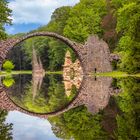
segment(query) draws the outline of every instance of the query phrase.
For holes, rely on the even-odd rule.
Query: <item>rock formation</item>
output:
[[[33,87],[32,85],[33,100],[34,102],[35,97],[37,94],[37,92],[41,87],[43,80],[44,75],[45,77],[45,69],[44,71],[43,67],[40,57],[37,58],[37,55],[35,50],[33,46],[33,50],[32,65],[32,72],[33,70],[32,75],[32,81]]]
[[[74,84],[78,90],[80,86],[82,81],[83,75],[82,77],[83,73],[82,68],[80,64],[80,61],[78,59],[73,63],[71,59],[71,55],[69,51],[67,51],[65,57],[65,61],[63,67],[63,80],[65,88],[65,92],[67,96],[70,96],[72,87]]]

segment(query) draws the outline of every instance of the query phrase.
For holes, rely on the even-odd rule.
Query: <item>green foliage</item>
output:
[[[51,71],[54,70],[62,70],[62,66],[64,63],[65,54],[67,49],[68,49],[66,45],[60,42],[53,40],[49,42],[50,49],[49,50],[49,58],[50,62],[49,64],[49,68]]]
[[[70,96],[68,97],[70,101],[77,95],[78,91],[78,90],[75,85],[72,85]]]
[[[49,118],[54,127],[53,126],[53,131],[57,137],[64,139],[70,139],[72,138],[76,140],[85,140],[85,139],[89,140],[93,139],[92,140],[102,139],[106,140],[108,139],[106,134],[102,128],[101,124],[100,123],[102,119],[102,116],[99,114],[94,115],[94,116],[89,113],[85,107],[82,106],[74,109],[72,109],[60,116],[52,118]]]
[[[5,69],[7,72],[11,72],[12,68],[13,70],[15,66],[14,65],[10,60],[6,60],[3,64],[4,71]]]
[[[139,4],[135,2],[131,2],[133,3],[128,3],[124,5],[123,6],[123,7],[118,9],[117,14],[117,30],[119,33],[120,31],[125,33],[123,34],[129,35],[131,37],[135,38],[138,31],[137,31],[139,27],[138,24],[140,20],[140,12],[139,14],[140,9]]]
[[[8,59],[12,61],[15,65],[14,70],[30,70],[32,69],[31,58],[29,55],[29,53],[26,53],[23,46],[24,44],[24,42],[21,43],[17,45],[13,48],[11,49],[7,56]]]
[[[139,128],[138,130],[140,124],[138,123],[140,122],[139,119],[138,115],[140,107],[139,100],[140,102],[140,83],[139,79],[128,78],[126,79],[122,79],[118,81],[118,85],[121,87],[122,91],[122,93],[121,93],[116,97],[117,101],[119,107],[122,112],[121,114],[117,115],[116,119],[117,121],[117,128],[115,132],[115,135],[116,139],[121,140],[125,140],[125,139],[129,140],[136,139],[140,137],[139,130]]]
[[[12,76],[8,76],[4,78],[2,82],[3,84],[4,85],[9,88],[10,87],[15,83],[14,78],[13,80]]]
[[[135,0],[111,0],[111,2],[115,9],[117,9],[121,7],[125,4],[133,1],[137,1]]]
[[[100,28],[101,19],[106,13],[106,4],[105,0],[95,1],[97,0],[81,0],[80,3],[79,3],[72,8],[71,10],[69,19],[67,21],[66,27],[64,29],[64,35],[65,35],[70,38],[75,40],[76,41],[80,42],[84,42],[90,34],[98,34],[100,36],[102,35],[103,31],[101,27]]]
[[[47,31],[55,32],[59,34],[63,34],[63,31],[66,24],[66,22],[69,17],[70,11],[71,11],[71,7],[67,6],[62,6],[64,7],[57,8],[54,12],[51,17],[51,20],[47,26],[47,28],[45,28],[45,26],[40,28],[41,31],[43,28],[43,31],[47,29]]]
[[[118,45],[118,49],[122,57],[122,59],[119,65],[120,70],[126,71],[130,73],[136,73],[140,72],[140,66],[139,62],[140,58],[139,51],[140,53],[140,44],[139,40],[140,36],[140,30],[139,26],[140,18],[140,3],[136,0],[129,0],[131,1],[126,0],[124,1],[118,1],[114,2],[113,0],[114,3],[118,2],[118,4],[114,6],[118,7],[117,8],[116,12],[117,20],[117,24],[116,28],[117,32],[121,34],[121,36]]]
[[[65,54],[67,49],[69,49],[70,50],[72,55],[72,59],[75,60],[75,56],[73,51],[67,45],[60,41],[55,39],[44,37],[35,37],[25,41],[22,45],[21,43],[21,47],[23,47],[22,52],[21,54],[25,54],[22,58],[22,64],[23,62],[28,63],[30,63],[31,66],[32,54],[32,48],[33,44],[35,48],[37,52],[37,53],[41,58],[43,65],[43,67],[47,70],[55,71],[60,70],[62,70],[62,66],[64,63]],[[52,15],[51,20],[48,24],[36,30],[37,31],[46,31],[55,32],[60,34],[63,35],[63,30],[65,26],[66,22],[69,17],[69,14],[71,7],[67,6],[66,6],[56,9]],[[29,66],[26,68],[30,68]]]
[[[12,140],[13,139],[11,129],[12,131],[12,124],[9,124],[5,123],[6,118],[7,114],[7,111],[1,110],[0,111],[0,140]]]
[[[6,35],[4,27],[5,24],[10,24],[11,23],[11,19],[9,18],[11,15],[11,11],[8,7],[8,3],[7,0],[1,0],[0,3],[0,40],[3,39],[7,38],[6,37]]]

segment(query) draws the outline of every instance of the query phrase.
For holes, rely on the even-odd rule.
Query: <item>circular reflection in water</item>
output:
[[[10,82],[11,81],[14,81],[10,87],[7,86],[7,93],[10,99],[18,106],[28,111],[36,113],[48,113],[55,112],[60,110],[69,104],[74,98],[77,94],[78,90],[80,86],[79,80],[73,80],[65,81],[64,75],[45,75],[44,77],[38,76],[35,77],[29,74],[28,75],[24,75],[20,74],[21,75],[14,75],[13,78],[13,80],[11,80],[12,78],[10,78]],[[5,77],[4,79],[3,77],[3,81],[7,78]],[[8,84],[8,79],[7,82]]]

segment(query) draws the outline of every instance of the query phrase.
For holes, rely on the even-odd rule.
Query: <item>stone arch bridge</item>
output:
[[[0,42],[0,69],[2,65],[2,64],[6,57],[9,51],[15,46],[21,42],[27,39],[38,36],[43,36],[52,37],[61,41],[65,43],[71,48],[73,49],[80,61],[83,69],[84,74],[87,74],[96,70],[98,72],[105,72],[113,70],[111,68],[110,61],[112,61],[115,57],[115,59],[117,58],[110,54],[109,48],[106,42],[105,42],[101,39],[100,39],[96,36],[90,36],[86,42],[84,43],[86,44],[80,44],[70,40],[67,38],[52,32],[36,32],[34,33],[28,34],[22,37],[15,38],[11,38]]]
[[[10,99],[6,93],[6,90],[2,87],[0,87],[0,108],[8,110],[8,111],[17,110],[24,113],[39,117],[46,118],[50,116],[58,115],[70,109],[80,105],[86,105],[89,111],[93,113],[98,112],[100,108],[101,109],[102,109],[108,104],[109,98],[112,93],[110,89],[111,81],[113,81],[109,78],[99,78],[95,80],[92,76],[90,78],[89,74],[93,72],[107,72],[112,71],[112,68],[110,62],[111,61],[115,58],[116,60],[116,56],[110,54],[109,48],[107,44],[107,43],[100,39],[96,36],[90,36],[86,42],[85,44],[79,44],[70,40],[69,39],[55,33],[49,32],[37,32],[29,34],[19,38],[13,38],[3,41],[0,42],[0,68],[8,53],[14,46],[27,39],[30,38],[38,36],[46,36],[55,38],[65,43],[71,48],[72,48],[77,55],[78,59],[80,60],[83,71],[83,81],[79,90],[79,93],[75,99],[67,106],[56,112],[53,112],[49,114],[38,114],[31,112],[25,110],[19,107],[15,104]]]

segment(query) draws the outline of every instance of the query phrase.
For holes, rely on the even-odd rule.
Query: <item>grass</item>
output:
[[[134,77],[140,77],[140,73],[136,74],[129,74],[125,72],[116,71],[112,71],[112,72],[96,73],[91,73],[90,75],[94,76],[103,77],[115,77],[113,78],[117,77],[115,78],[120,77],[129,77],[127,76]],[[32,74],[32,71],[26,70],[28,71],[11,71],[13,72],[0,71],[0,76],[14,75],[21,74]],[[45,73],[49,75],[52,74],[63,74],[63,71],[46,71]]]
[[[14,75],[23,74],[32,74],[32,71],[26,70],[28,71],[14,71],[8,72],[4,71],[0,71],[0,76]],[[60,71],[55,71],[53,72],[49,71],[44,72],[47,74],[62,74],[64,72]]]
[[[104,77],[115,77],[113,78],[118,77],[129,77],[127,76],[132,77],[140,77],[140,73],[136,74],[129,74],[125,72],[115,71],[110,72],[98,73],[92,73],[91,75],[95,76]]]
[[[50,72],[52,71],[48,71],[44,73],[49,74],[63,74],[63,71],[58,71]]]

